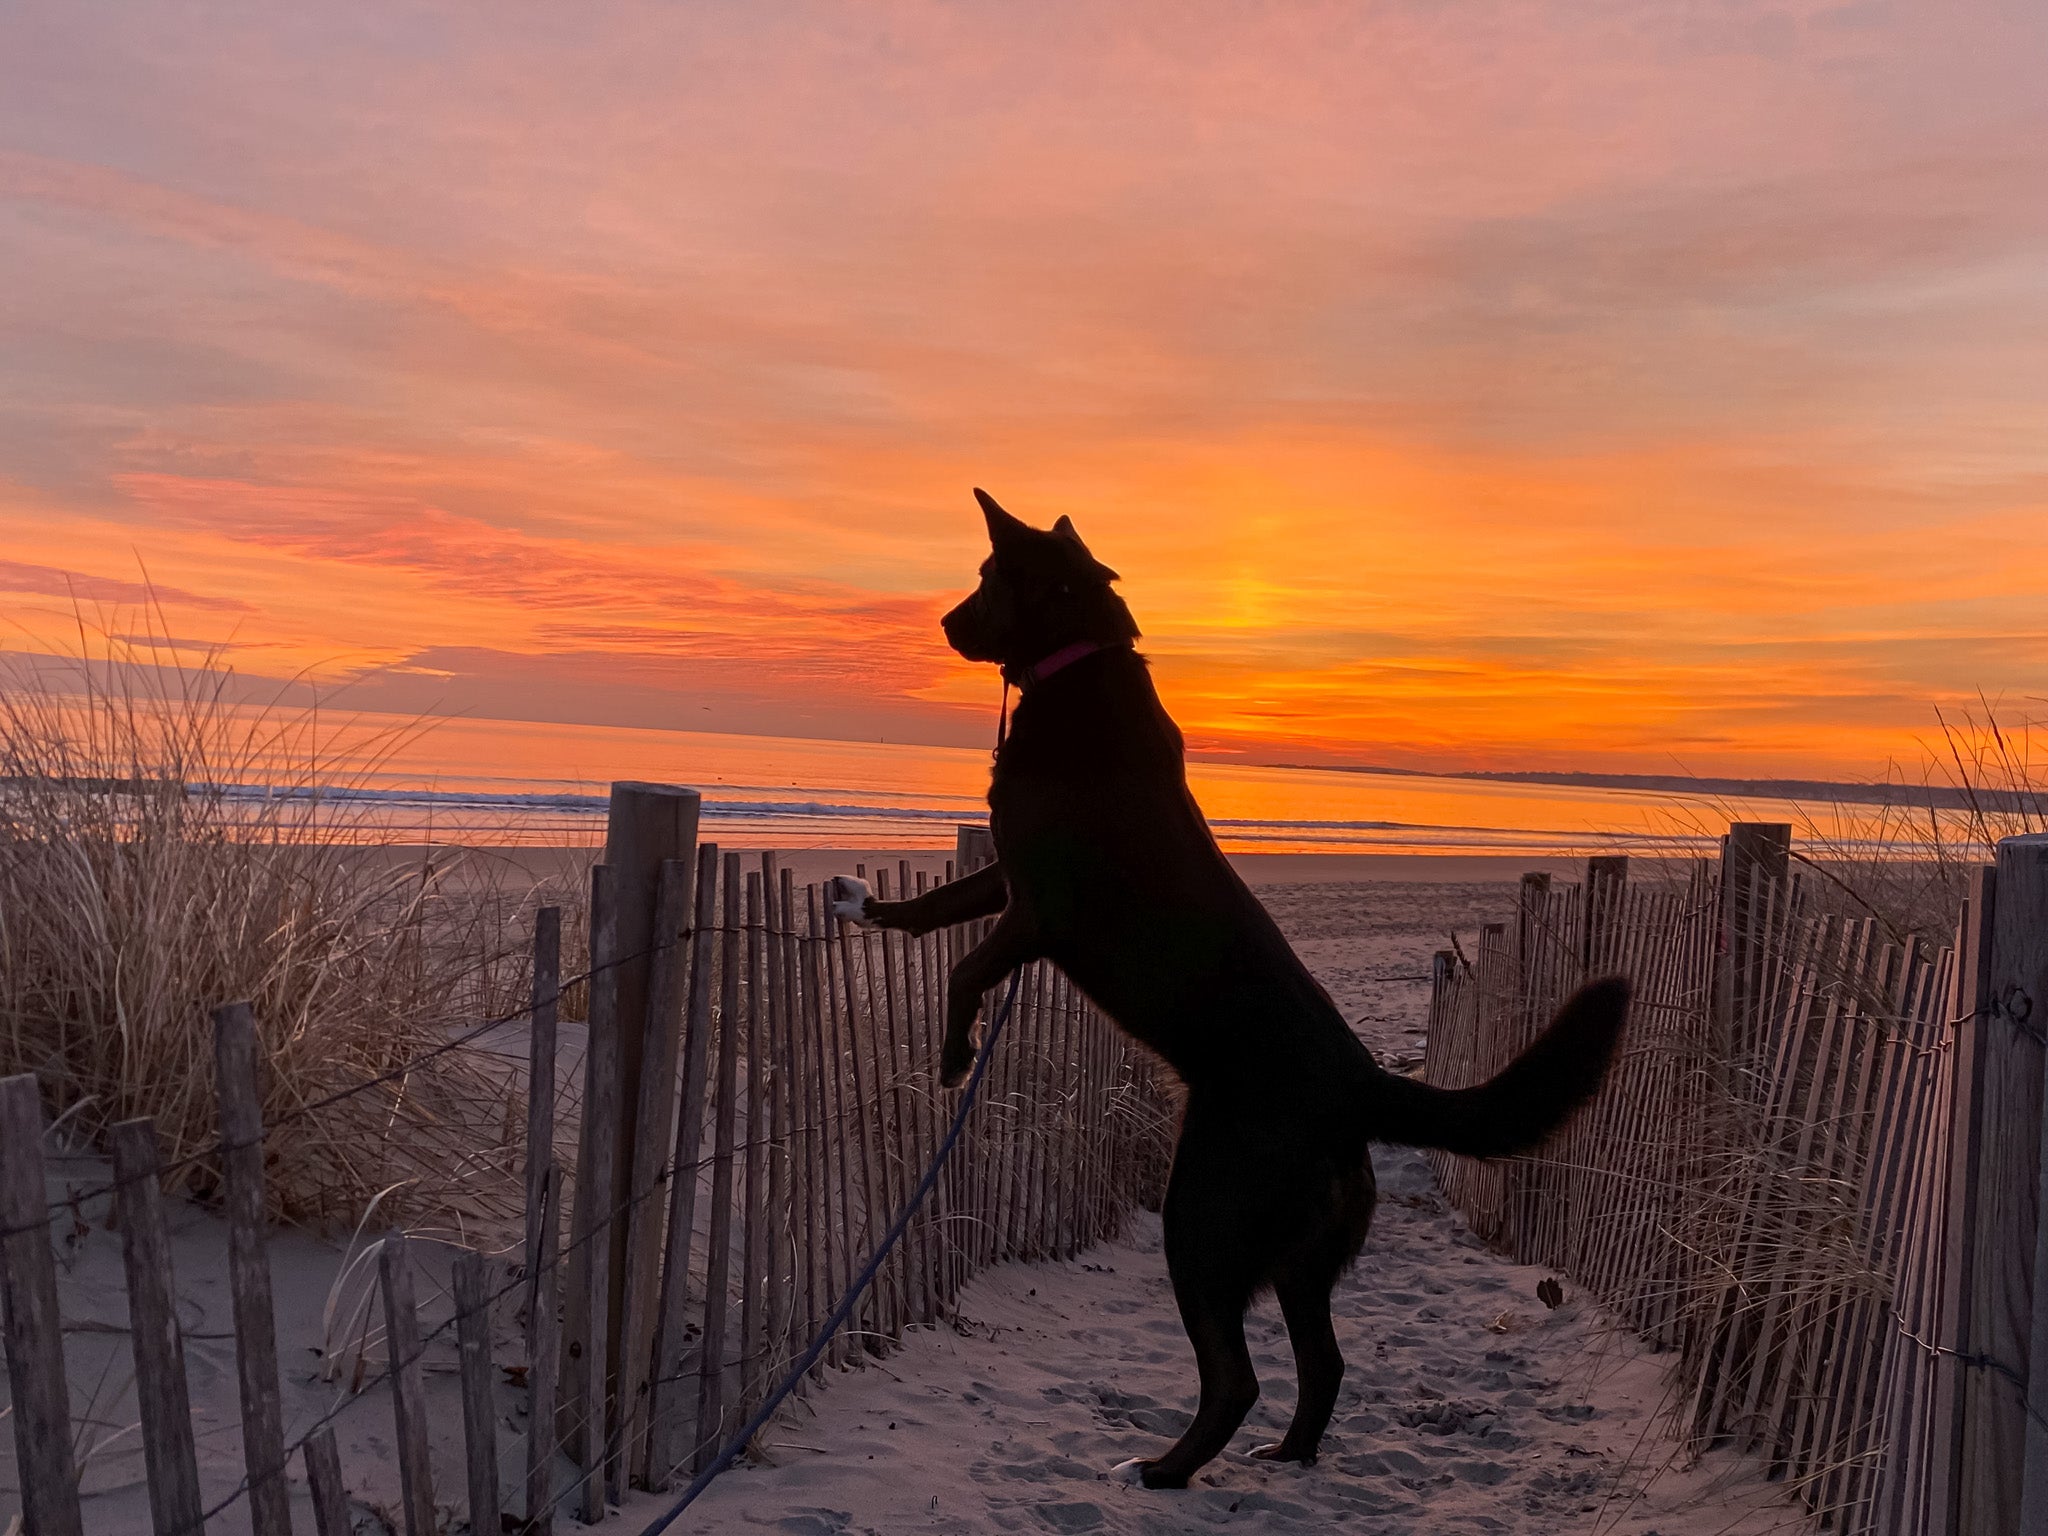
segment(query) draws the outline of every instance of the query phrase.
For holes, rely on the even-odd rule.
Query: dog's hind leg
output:
[[[1333,1412],[1345,1370],[1331,1317],[1331,1290],[1343,1263],[1296,1266],[1275,1280],[1275,1291],[1287,1328],[1297,1367],[1298,1395],[1295,1413],[1281,1442],[1255,1447],[1252,1456],[1269,1461],[1313,1462]]]
[[[1183,1488],[1200,1468],[1223,1450],[1257,1400],[1260,1389],[1244,1334],[1245,1295],[1242,1287],[1214,1285],[1217,1277],[1204,1272],[1186,1276],[1176,1269],[1172,1278],[1183,1323],[1196,1353],[1200,1384],[1197,1412],[1186,1430],[1164,1455],[1141,1464],[1140,1479],[1147,1488]]]
[[[1334,1200],[1311,1239],[1285,1260],[1272,1279],[1297,1365],[1298,1395],[1294,1416],[1281,1442],[1255,1448],[1252,1455],[1267,1461],[1313,1462],[1334,1409],[1345,1369],[1331,1319],[1331,1294],[1337,1280],[1362,1246],[1370,1226],[1375,1194],[1369,1174],[1364,1169],[1335,1181]]]
[[[1167,1263],[1182,1321],[1195,1351],[1199,1375],[1199,1400],[1194,1418],[1175,1444],[1157,1459],[1136,1463],[1141,1482],[1149,1488],[1179,1488],[1225,1447],[1259,1397],[1259,1385],[1244,1335],[1244,1314],[1261,1272],[1271,1260],[1255,1138],[1244,1135],[1244,1127],[1216,1117],[1198,1099],[1189,1104],[1162,1212]]]

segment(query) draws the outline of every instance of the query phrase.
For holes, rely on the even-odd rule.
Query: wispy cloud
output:
[[[142,580],[126,580],[0,558],[0,592],[32,594],[91,604],[113,604],[140,607],[159,603],[211,611],[249,612],[249,605],[236,599],[189,592],[178,587],[154,585]]]

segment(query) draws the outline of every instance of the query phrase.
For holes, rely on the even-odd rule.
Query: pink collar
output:
[[[1021,690],[1042,682],[1066,667],[1088,656],[1106,649],[1102,644],[1088,641],[1077,641],[1058,650],[1031,666],[1022,670],[1015,681]]]
[[[994,755],[998,760],[1007,738],[1009,707],[1009,689],[1015,685],[1021,693],[1085,657],[1110,648],[1100,643],[1085,641],[1077,641],[1058,650],[1030,666],[1022,669],[1013,677],[1009,668],[1002,668],[1004,687]]]

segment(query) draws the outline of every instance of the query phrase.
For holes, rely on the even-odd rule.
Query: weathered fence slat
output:
[[[202,1508],[182,1338],[175,1310],[175,1289],[169,1239],[160,1193],[161,1157],[154,1122],[146,1118],[118,1122],[110,1132],[128,1300],[129,1322],[141,1432],[152,1516],[157,1532],[199,1531]]]
[[[611,1233],[618,1214],[609,1208],[615,1141],[603,1128],[614,1123],[619,1110],[618,924],[611,871],[603,864],[591,870],[590,949],[591,954],[581,1149],[571,1243],[568,1320],[562,1347],[563,1364],[559,1411],[565,1444],[578,1470],[578,1513],[586,1524],[603,1520],[606,1502],[606,1471],[611,1443],[607,1364],[610,1330]]]
[[[322,1425],[306,1437],[302,1449],[317,1536],[353,1536],[353,1525],[334,1432],[331,1425]]]
[[[830,1276],[820,1276],[825,1225],[819,1208],[823,1193],[818,1144],[823,1118],[817,1107],[817,1072],[808,1020],[809,991],[802,984],[801,937],[792,871],[778,869],[783,966],[792,1090],[791,1113],[792,1218],[797,1250],[792,1262],[794,1298],[791,1333],[786,1346],[792,1359],[802,1352],[824,1313],[822,1297]],[[812,1370],[813,1380],[824,1367],[825,1355]]]
[[[379,1258],[389,1363],[387,1368],[393,1391],[395,1442],[406,1536],[437,1536],[425,1402],[421,1336],[417,1316],[413,1268],[407,1236],[396,1229],[384,1237]]]
[[[768,1068],[764,971],[762,883],[758,872],[745,873],[745,970],[742,990],[745,1024],[745,1085],[743,1109],[746,1138],[742,1163],[741,1289],[737,1373],[740,1403],[736,1411],[747,1412],[756,1401],[765,1371],[762,1356],[765,1313],[763,1290],[766,1261],[766,1171],[765,1080]]]
[[[851,932],[830,911],[829,893],[824,907],[830,954],[836,955],[842,992],[846,1068],[852,1099],[852,1144],[858,1154],[862,1215],[860,1240],[854,1251],[856,1262],[862,1262],[878,1242],[892,1215],[893,1205],[886,1207],[886,1179],[880,1166],[883,1160],[880,1128],[881,1086],[875,1053],[872,1006],[867,1010],[868,1036],[864,1043],[856,962],[856,945]],[[891,1308],[893,1276],[885,1264],[864,1300],[864,1349],[879,1355],[886,1339],[897,1335]]]
[[[558,1164],[548,1167],[541,1189],[539,1243],[529,1293],[529,1405],[525,1473],[526,1536],[551,1536],[557,1492],[555,1466],[558,1445],[557,1396],[560,1343],[559,1285],[560,1219],[562,1172]]]
[[[713,1157],[696,1424],[691,1470],[700,1471],[717,1455],[725,1436],[725,1389],[729,1366],[727,1316],[730,1286],[735,1145],[742,944],[739,854],[727,854],[724,861],[723,922],[720,965],[720,1015],[713,1101]]]
[[[1890,1318],[1883,1319],[1885,1364],[1881,1393],[1888,1452],[1876,1467],[1870,1522],[1873,1529],[1903,1533],[1925,1527],[1922,1499],[1928,1483],[1934,1356],[1923,1342],[1933,1337],[1940,1305],[1940,1274],[1936,1261],[1944,1247],[1943,1220],[1949,1146],[1947,1114],[1953,1102],[1955,1024],[1952,1015],[1958,957],[1953,949],[1943,955],[1943,974],[1928,1005],[1930,1027],[1922,1038],[1928,1078],[1915,1098],[1915,1121],[1905,1148],[1906,1184],[1900,1244],[1904,1263]]]
[[[764,1056],[772,1067],[767,1089],[768,1145],[765,1161],[767,1184],[767,1259],[764,1274],[764,1335],[759,1345],[764,1377],[787,1360],[796,1308],[793,1268],[795,1262],[792,1217],[793,1170],[791,1161],[793,1064],[788,1023],[789,1012],[782,943],[779,936],[781,907],[776,862],[772,852],[761,855],[764,914],[764,979],[766,994]]]
[[[4,1324],[16,1456],[25,1528],[33,1536],[82,1536],[54,1260],[51,1250],[42,1146],[43,1118],[39,1086],[33,1073],[0,1079],[0,1233],[0,1324]]]
[[[550,1536],[555,1491],[556,1413],[561,1329],[559,1268],[562,1174],[555,1152],[555,1097],[560,981],[560,908],[546,905],[535,912],[530,993],[525,1248],[529,1407],[525,1471],[525,1502],[528,1536]]]
[[[265,1230],[262,1115],[258,1081],[258,1052],[254,1016],[249,1003],[237,1001],[214,1012],[216,1075],[229,1238],[229,1268],[252,1528],[256,1536],[290,1536],[291,1529],[272,1291]]]
[[[805,936],[801,953],[803,985],[808,995],[807,1023],[816,1067],[816,1113],[820,1130],[818,1146],[822,1222],[825,1239],[824,1285],[819,1300],[819,1322],[823,1322],[850,1279],[853,1263],[853,1215],[847,1166],[842,1074],[830,995],[830,963],[825,948],[817,886],[805,886]],[[832,1338],[826,1357],[833,1368],[844,1368],[851,1358],[844,1328]]]
[[[1885,1075],[1872,1125],[1873,1165],[1866,1179],[1865,1234],[1867,1262],[1883,1264],[1891,1247],[1897,1255],[1889,1310],[1882,1299],[1866,1292],[1855,1296],[1855,1356],[1848,1381],[1830,1401],[1830,1421],[1824,1430],[1824,1460],[1833,1470],[1821,1500],[1851,1511],[1844,1525],[1868,1525],[1879,1468],[1872,1454],[1884,1450],[1887,1431],[1883,1376],[1888,1342],[1894,1335],[1908,1261],[1906,1220],[1907,1158],[1918,1147],[1920,1118],[1933,1097],[1929,1055],[1934,1046],[1929,1014],[1946,1003],[1947,952],[1930,960],[1917,952],[1895,1029],[1883,1041]]]
[[[874,998],[873,950],[861,929],[840,924],[840,964],[846,976],[846,1031],[854,1052],[854,1102],[858,1105],[862,1175],[862,1195],[868,1207],[868,1250],[875,1246],[898,1208],[889,1155],[889,1076],[882,1057],[886,1050],[880,1011]],[[903,1292],[894,1252],[874,1279],[871,1314],[878,1332],[894,1340],[903,1337]]]
[[[886,932],[876,936],[883,972],[892,1057],[898,1074],[896,1096],[897,1149],[901,1187],[906,1193],[918,1176],[924,1142],[924,1119],[928,1106],[925,1087],[919,1075],[922,1062],[913,1014],[910,942],[901,933]],[[922,1323],[931,1322],[938,1314],[934,1283],[938,1261],[934,1233],[935,1192],[912,1222],[906,1237],[911,1275],[910,1320]],[[889,871],[877,868],[875,889],[882,899],[889,897]],[[899,882],[898,897],[908,894]]]
[[[872,1169],[878,1207],[877,1228],[900,1207],[904,1192],[900,1176],[898,1069],[895,1056],[892,1025],[884,1006],[876,975],[880,953],[877,937],[870,928],[856,926],[849,935],[848,954],[857,955],[868,1028],[866,1057],[872,1080]],[[881,1276],[883,1325],[891,1338],[900,1338],[909,1320],[906,1279],[913,1239],[908,1234],[886,1258]],[[851,998],[854,986],[849,972],[848,991]]]
[[[542,1244],[540,1225],[549,1209],[547,1194],[550,1173],[554,1165],[556,1061],[559,1011],[561,908],[550,905],[536,910],[533,929],[530,990],[525,1187],[525,1269],[530,1282],[538,1278]]]
[[[456,1318],[470,1525],[474,1533],[497,1532],[501,1524],[497,1464],[496,1428],[490,1331],[490,1300],[484,1255],[466,1250],[454,1259],[451,1275]]]

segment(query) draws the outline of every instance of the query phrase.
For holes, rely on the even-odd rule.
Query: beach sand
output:
[[[1248,1328],[1265,1395],[1231,1448],[1186,1492],[1147,1492],[1106,1478],[1114,1463],[1163,1448],[1194,1407],[1195,1372],[1165,1278],[1156,1216],[1072,1263],[1002,1266],[967,1287],[956,1327],[913,1331],[904,1348],[863,1370],[835,1376],[764,1435],[765,1456],[724,1476],[675,1528],[692,1532],[1176,1532],[1225,1528],[1249,1531],[1754,1533],[1797,1523],[1775,1489],[1731,1456],[1685,1471],[1657,1419],[1665,1388],[1661,1366],[1572,1292],[1552,1311],[1534,1293],[1544,1274],[1490,1254],[1441,1203],[1419,1154],[1381,1148],[1382,1208],[1363,1258],[1336,1296],[1338,1336],[1352,1367],[1322,1461],[1312,1468],[1267,1466],[1244,1453],[1283,1429],[1295,1390],[1284,1331],[1270,1301],[1255,1309]],[[1435,870],[1435,880],[1371,878],[1288,860],[1251,866],[1264,900],[1367,1042],[1397,1066],[1419,1058],[1431,953],[1456,933],[1470,952],[1479,924],[1505,915],[1519,869]],[[75,1413],[86,1445],[87,1530],[137,1536],[149,1529],[129,1372],[119,1248],[102,1201],[83,1201],[63,1243],[60,1278]],[[387,1387],[359,1396],[322,1379],[323,1315],[347,1242],[286,1230],[271,1241],[288,1438],[332,1410],[349,1487],[366,1510],[397,1511]],[[208,1503],[232,1492],[242,1472],[221,1222],[209,1211],[173,1208],[176,1275]],[[452,1335],[431,1345],[426,1374],[439,1501],[459,1508],[464,1487]],[[515,1506],[525,1395],[508,1377],[498,1383],[503,1485]],[[425,1328],[448,1318],[445,1244],[419,1243]],[[98,1184],[107,1171],[98,1157],[53,1161],[51,1197]],[[637,1532],[667,1501],[636,1493],[605,1528]],[[800,879],[848,868],[857,856],[810,851],[797,858]],[[500,1362],[522,1354],[511,1304],[498,1317]],[[0,1512],[14,1504],[11,1437],[0,1437]],[[245,1499],[207,1527],[230,1536],[248,1530]],[[295,1520],[312,1530],[301,1469],[293,1464]]]

